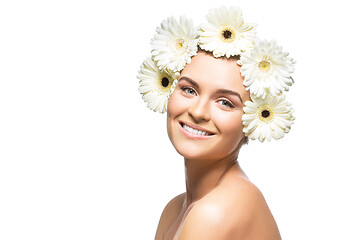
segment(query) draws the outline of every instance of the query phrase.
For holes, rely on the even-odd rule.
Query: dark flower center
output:
[[[263,110],[261,113],[262,117],[265,118],[266,118],[270,116],[270,112],[267,110]]]
[[[226,31],[223,31],[223,35],[225,39],[227,39],[231,38],[232,34],[232,32],[228,30],[224,30]]]
[[[169,85],[169,79],[165,77],[163,77],[161,81],[162,86],[165,88]]]

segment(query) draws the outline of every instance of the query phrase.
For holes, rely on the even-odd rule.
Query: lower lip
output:
[[[178,125],[180,129],[180,130],[187,138],[194,139],[199,139],[203,140],[204,139],[208,139],[214,136],[215,135],[209,135],[205,136],[194,134],[190,132],[189,132],[182,127],[180,123]]]

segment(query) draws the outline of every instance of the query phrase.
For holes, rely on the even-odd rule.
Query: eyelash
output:
[[[219,101],[219,102],[222,101],[227,103],[229,105],[220,104],[223,106],[229,107],[231,108],[235,108],[235,107],[231,102],[227,100],[222,99],[220,100]],[[190,94],[187,90],[193,90],[191,91],[196,92],[193,88],[185,87],[181,87],[181,91],[182,90],[188,94],[192,95],[194,94]]]
[[[218,101],[223,101],[228,103],[228,105],[222,105],[225,106],[232,108],[235,108],[233,104],[226,100],[223,99]]]
[[[188,94],[192,95],[194,94],[187,93],[189,92],[185,90],[191,90],[195,92],[196,91],[192,88],[186,87],[181,87],[181,91],[182,90]]]

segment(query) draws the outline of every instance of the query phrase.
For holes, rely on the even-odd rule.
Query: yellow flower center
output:
[[[261,71],[266,73],[266,72],[270,71],[271,67],[271,62],[269,60],[265,59],[261,61],[258,65],[258,66],[260,70]]]
[[[231,42],[235,40],[235,32],[234,28],[230,27],[231,26],[226,26],[225,28],[224,26],[220,32],[220,37],[222,41],[230,43]]]
[[[261,106],[258,110],[258,116],[260,120],[266,123],[271,121],[272,120],[274,116],[274,112],[273,112],[271,107],[268,105],[265,105]]]
[[[179,50],[183,48],[184,40],[182,39],[178,39],[176,42],[176,49]]]

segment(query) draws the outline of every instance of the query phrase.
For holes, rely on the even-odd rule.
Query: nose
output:
[[[191,106],[188,111],[189,115],[193,118],[195,122],[208,121],[210,120],[210,111],[209,107],[210,103],[208,99],[202,98],[198,98]]]

